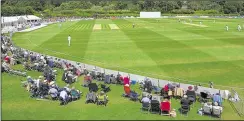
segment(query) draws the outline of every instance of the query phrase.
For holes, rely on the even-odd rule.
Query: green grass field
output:
[[[60,30],[57,24],[51,25],[42,29],[27,33],[16,33],[13,39],[16,44],[22,47],[46,54],[54,55],[60,57],[108,68],[139,74],[147,76],[175,81],[183,81],[177,79],[182,79],[192,81],[206,83],[212,81],[217,85],[233,86],[240,87],[244,84],[242,81],[244,77],[242,73],[244,70],[244,33],[236,30],[238,24],[244,25],[244,21],[240,19],[217,19],[215,24],[212,19],[193,19],[193,24],[198,24],[201,20],[206,27],[200,27],[179,23],[177,19],[162,19],[158,22],[154,19],[137,19],[115,20],[103,20],[100,20],[73,22],[64,22]],[[121,29],[117,30],[111,30],[108,24],[115,24]],[[71,47],[68,47],[68,43],[67,38],[70,33],[72,38]],[[93,30],[94,24],[101,24],[101,30]],[[226,23],[229,26],[230,30],[226,33],[225,28]],[[132,23],[136,23],[136,28],[132,29]]]
[[[236,29],[238,24],[244,25],[243,19],[216,19],[215,23],[210,19],[193,19],[193,24],[198,24],[201,20],[206,27],[201,27],[179,23],[177,19],[161,19],[158,21],[155,19],[142,19],[108,20],[99,19],[90,21],[68,22],[63,23],[60,30],[57,23],[49,26],[32,32],[24,33],[16,33],[13,38],[16,45],[35,51],[59,57],[82,62],[112,69],[168,80],[187,83],[185,80],[196,82],[207,83],[212,80],[215,85],[222,85],[230,88],[232,86],[241,88],[244,84],[243,80],[244,62],[244,31],[238,32]],[[140,104],[129,101],[121,97],[123,90],[121,86],[112,86],[112,91],[108,94],[110,101],[108,107],[98,107],[95,105],[84,105],[84,97],[79,101],[71,103],[64,107],[58,106],[58,102],[42,101],[37,101],[29,98],[27,93],[20,86],[19,80],[4,73],[2,85],[3,89],[2,106],[2,118],[5,119],[112,119],[168,119],[168,117],[150,114],[143,114],[140,110]],[[177,119],[214,119],[207,116],[200,116],[195,113],[201,104],[196,104],[187,117],[182,116],[178,113]],[[237,116],[227,101],[224,105],[224,111],[222,119],[244,119]],[[179,101],[172,100],[173,108],[179,109]],[[115,24],[121,29],[117,30],[111,30],[109,24]],[[101,30],[93,30],[94,24],[101,24]],[[68,47],[68,43],[67,39],[68,35],[72,36],[71,47]],[[80,88],[80,83],[75,85],[85,93],[88,89]],[[39,73],[29,72],[32,75],[37,77]],[[226,33],[225,28],[226,23],[230,30]],[[132,23],[136,23],[136,28],[132,28]],[[64,85],[59,79],[58,81],[59,85]],[[244,94],[242,89],[238,92]],[[216,86],[223,89],[225,87]]]

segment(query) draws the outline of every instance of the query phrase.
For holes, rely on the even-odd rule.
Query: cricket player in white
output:
[[[228,25],[226,25],[226,31],[230,30],[229,29]]]
[[[60,29],[62,25],[60,21],[59,26]]]
[[[71,42],[71,36],[69,34],[68,39],[68,46],[70,46]]]
[[[202,25],[202,22],[200,22],[200,25]]]
[[[242,29],[240,24],[238,24],[238,31],[242,31],[240,30]]]

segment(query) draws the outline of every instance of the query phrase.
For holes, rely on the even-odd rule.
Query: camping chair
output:
[[[213,107],[212,114],[214,116],[218,116],[216,117],[221,118],[221,113],[222,115],[221,110],[215,109]]]
[[[161,101],[160,109],[161,111],[161,115],[169,115],[171,107],[171,105],[169,101],[164,101],[162,103]]]
[[[102,91],[104,91],[106,93],[110,91],[110,86],[107,86],[103,84],[101,84]]]
[[[129,96],[130,100],[134,101],[138,101],[139,99],[138,98],[139,96],[136,92],[132,91],[131,91]]]
[[[110,75],[107,74],[106,76],[105,74],[105,78],[104,83],[106,84],[110,84],[111,83],[110,80]]]
[[[93,80],[96,79],[96,75],[94,69],[91,73],[91,77]]]
[[[110,81],[112,84],[116,84],[117,82],[115,76],[114,77],[112,73],[110,77]]]
[[[160,87],[156,86],[153,86],[153,91],[157,94],[159,94],[161,91]]]
[[[200,95],[199,102],[203,102],[204,103],[208,102],[210,98],[209,98],[207,93],[203,92],[200,92]]]
[[[160,112],[160,104],[158,100],[153,100],[151,101],[150,110],[151,113],[156,113],[160,114],[161,110]]]
[[[150,110],[150,103],[142,103],[142,106],[141,111],[147,111],[147,114]]]
[[[73,90],[75,89],[71,90],[70,94],[71,92],[71,97],[72,101],[74,101],[80,99],[80,96],[81,94],[79,90]]]
[[[84,84],[82,84],[86,87],[90,84],[92,83],[91,78],[90,76],[84,76]]]
[[[102,105],[106,106],[107,104],[107,95],[105,94],[103,95],[98,95],[97,100],[97,105]]]
[[[190,110],[190,105],[181,105],[180,112],[182,114],[186,114],[188,117],[188,113]]]
[[[195,91],[189,91],[189,89],[186,93],[187,97],[190,101],[191,104],[195,102],[196,100],[196,95]]]
[[[89,91],[97,92],[98,91],[98,87],[96,83],[92,83],[88,85],[89,89]]]
[[[207,115],[211,115],[212,113],[212,108],[211,108],[207,106],[203,106],[203,114]]]
[[[96,101],[96,96],[94,92],[89,92],[86,96],[86,103],[85,101],[86,104],[90,103],[94,103],[95,105]]]

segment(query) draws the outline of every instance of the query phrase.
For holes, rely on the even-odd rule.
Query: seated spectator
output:
[[[51,87],[48,92],[48,95],[49,93],[52,99],[53,100],[57,100],[58,94],[58,90],[53,87]]]
[[[149,93],[147,92],[142,92],[142,99],[144,97],[148,97],[149,95]]]
[[[190,101],[187,97],[187,95],[184,95],[183,98],[182,98],[180,103],[182,104],[180,105],[188,106],[189,108],[190,104]]]
[[[108,97],[102,90],[99,95],[97,97],[97,105],[105,105],[106,106],[107,105]]]
[[[129,84],[130,80],[128,76],[124,77],[124,78],[123,82],[124,80],[124,85]]]
[[[5,56],[4,59],[6,63],[10,64],[10,57],[9,56]]]
[[[91,77],[89,73],[85,76],[84,77],[84,82],[83,86],[87,87],[90,83],[92,83]]]
[[[183,88],[179,87],[181,86],[179,85],[178,84],[174,90],[174,96],[177,98],[182,98],[184,94],[184,92]]]
[[[144,103],[151,103],[151,100],[146,96],[142,98],[141,102]]]
[[[72,90],[68,87],[71,85],[67,84],[64,88],[65,88],[67,92],[70,92]]]
[[[195,91],[194,91],[192,86],[189,86],[187,92],[186,90],[186,94],[191,103],[195,102],[196,100],[196,95]]]
[[[129,84],[125,84],[124,86],[125,96],[129,96],[131,91],[130,88]]]
[[[212,114],[216,116],[220,117],[223,110],[224,109],[220,106],[219,106],[218,102],[214,102],[214,106],[212,106],[213,110],[212,108]]]
[[[162,114],[169,114],[170,113],[171,105],[168,99],[166,98],[161,102],[160,107]]]
[[[216,93],[213,97],[213,102],[217,102],[220,107],[222,104],[222,98],[219,93]]]
[[[71,91],[70,94],[71,92],[71,97],[72,101],[76,100],[80,98],[80,91],[79,90],[75,90],[75,89],[76,88],[72,87]]]
[[[160,104],[160,102],[156,96],[152,96],[151,105],[150,104],[151,110],[151,112],[161,113]]]
[[[208,114],[212,114],[212,108],[213,110],[212,106],[212,102],[206,102],[208,103],[204,103],[203,108],[203,113]]]
[[[59,97],[60,101],[60,105],[64,105],[68,104],[69,100],[70,100],[68,94],[66,90],[65,89],[61,91]]]
[[[93,103],[97,102],[96,101],[96,94],[92,91],[90,91],[86,96],[86,103],[92,102]]]
[[[6,70],[7,72],[11,69],[10,68],[9,64],[7,64],[6,59],[2,64],[2,66],[5,72]]]
[[[163,92],[168,92],[169,89],[168,84],[166,84],[163,89],[165,91]]]

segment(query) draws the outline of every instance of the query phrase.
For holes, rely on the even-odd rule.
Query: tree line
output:
[[[47,17],[64,16],[81,16],[85,17],[98,16],[138,16],[140,11],[160,11],[164,14],[199,14],[206,15],[208,14],[213,15],[227,14],[244,15],[244,0],[184,0],[2,0],[1,3],[2,4],[1,9],[1,15],[4,16],[27,15],[32,14],[39,16]]]

